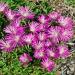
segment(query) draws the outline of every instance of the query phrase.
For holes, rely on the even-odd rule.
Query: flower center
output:
[[[45,23],[45,19],[43,17],[41,20],[42,23]]]
[[[19,36],[15,36],[15,41],[18,42],[20,38]]]
[[[67,36],[67,31],[63,32],[64,37],[66,34]]]
[[[48,66],[49,68],[49,63],[47,62],[45,62],[46,69]]]
[[[54,55],[55,54],[51,51],[49,51],[50,56],[52,56],[53,58]]]
[[[28,12],[26,12],[22,15],[25,17],[29,16],[28,15]]]
[[[44,54],[42,53],[44,52],[41,52],[39,54],[41,58]]]
[[[52,33],[56,38],[58,36],[58,32],[57,31],[53,31]]]
[[[64,52],[64,48],[61,48],[60,53],[61,54],[65,53]]]
[[[6,43],[5,47],[8,48],[10,47],[10,44],[8,43]]]

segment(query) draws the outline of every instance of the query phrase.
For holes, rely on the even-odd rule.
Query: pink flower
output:
[[[5,32],[9,34],[18,34],[16,33],[23,34],[24,32],[24,28],[22,26],[18,26],[18,27],[14,25],[10,25],[5,28],[4,29]]]
[[[21,26],[20,25],[21,19],[23,18],[19,17],[17,18],[15,18],[11,23],[11,25],[13,25],[17,27]]]
[[[48,28],[49,27],[48,23],[44,24],[42,24],[38,23],[38,28],[37,26],[38,30],[36,31],[40,32],[41,31],[45,31],[47,27]]]
[[[27,7],[22,7],[22,5],[19,9],[19,13],[24,17],[28,19],[30,19],[34,18],[34,13]]]
[[[45,32],[40,32],[36,34],[39,40],[42,41],[46,40],[47,38],[47,36]]]
[[[70,55],[70,51],[69,51],[67,46],[65,45],[62,45],[58,46],[58,51],[60,55],[61,58],[65,58],[69,56]]]
[[[60,13],[54,11],[48,14],[48,15],[51,21],[52,20],[56,20],[60,17]]]
[[[38,30],[39,32],[39,23],[35,22],[31,22],[33,23],[29,24],[30,30],[31,32],[36,33]]]
[[[31,33],[27,35],[26,34],[23,38],[25,43],[26,42],[28,44],[32,44],[33,40],[36,40],[35,36]]]
[[[45,50],[43,49],[39,49],[41,50],[35,50],[34,53],[34,57],[38,59],[40,59],[45,57]]]
[[[51,27],[50,29],[49,27],[48,33],[49,39],[50,37],[52,41],[55,42],[59,42],[59,37],[60,31],[60,27]]]
[[[5,39],[15,43],[16,46],[24,46],[25,43],[23,37],[22,39],[23,35],[19,34],[9,34],[5,36]]]
[[[26,53],[24,53],[19,57],[19,61],[24,65],[28,65],[28,63],[32,61],[32,59],[30,55]]]
[[[14,20],[18,15],[18,13],[17,12],[12,10],[8,8],[7,8],[4,13],[5,13],[5,14],[9,20]]]
[[[54,47],[52,48],[47,48],[46,51],[48,57],[58,58],[59,56],[59,54],[55,48]]]
[[[42,15],[41,14],[38,18],[39,22],[43,24],[44,24],[48,23],[49,19],[48,16]]]
[[[32,43],[32,47],[36,49],[37,50],[42,49],[44,46],[44,42],[43,42],[36,40],[35,42],[35,39]]]
[[[39,26],[39,30],[42,31],[46,30],[45,29],[45,24],[40,24]]]
[[[47,59],[49,58],[44,58],[41,63],[42,67],[46,69],[50,72],[54,69],[55,65],[54,61]]]
[[[16,47],[15,46],[14,42],[12,42],[8,40],[0,40],[0,49],[2,49],[4,51],[9,52],[14,51],[12,50]]]
[[[58,24],[59,22],[61,27],[62,25],[62,27],[72,29],[73,23],[72,19],[68,17],[65,17],[61,16],[58,20]]]
[[[4,12],[5,10],[8,6],[8,5],[4,3],[0,3],[0,12]]]
[[[62,27],[60,34],[60,41],[68,41],[72,38],[74,33],[73,30],[67,29],[63,29]]]
[[[45,47],[49,47],[52,46],[52,41],[48,39],[46,39],[45,42]]]

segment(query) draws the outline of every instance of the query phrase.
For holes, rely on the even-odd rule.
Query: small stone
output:
[[[68,70],[67,73],[68,74],[71,72]]]

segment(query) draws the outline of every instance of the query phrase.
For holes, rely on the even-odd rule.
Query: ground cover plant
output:
[[[3,75],[55,75],[56,73],[54,69],[58,64],[57,64],[59,60],[64,61],[61,59],[64,59],[70,56],[71,54],[70,48],[69,48],[68,44],[71,39],[73,39],[74,33],[74,22],[71,18],[71,17],[64,16],[58,11],[52,11],[53,9],[47,2],[43,1],[37,2],[35,3],[31,1],[22,1],[24,2],[18,1],[13,1],[8,0],[8,1],[1,2],[0,5],[1,8],[0,8],[1,24],[0,29],[1,27],[0,38],[0,51],[1,49],[0,56],[1,56],[0,61],[0,66],[1,68],[0,73]],[[5,2],[7,3],[4,3]]]

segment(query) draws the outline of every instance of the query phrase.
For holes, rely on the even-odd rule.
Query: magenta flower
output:
[[[70,51],[69,51],[67,46],[65,45],[60,45],[59,47],[58,45],[58,50],[61,58],[65,58],[69,56],[70,55]]]
[[[30,19],[34,18],[34,13],[27,7],[22,7],[22,5],[19,9],[19,13],[24,17],[28,19]]]
[[[62,25],[62,27],[72,29],[73,23],[72,19],[68,17],[65,17],[61,16],[58,20],[58,24],[59,22],[61,27]]]
[[[45,42],[45,47],[49,47],[52,46],[52,41],[48,39],[46,39]]]
[[[67,29],[63,29],[62,27],[60,35],[60,41],[68,41],[72,38],[74,33],[73,30]]]
[[[30,55],[26,53],[24,53],[19,57],[19,61],[24,65],[28,65],[28,63],[32,61],[32,59]]]
[[[60,13],[54,11],[48,14],[48,15],[51,21],[52,20],[56,20],[60,17]]]
[[[39,31],[39,23],[35,22],[32,22],[30,25],[29,23],[30,31],[34,33],[38,31]]]
[[[28,44],[32,44],[33,40],[36,40],[35,36],[31,33],[27,35],[24,35],[22,38],[24,39],[24,43],[25,42]]]
[[[4,12],[5,10],[8,6],[8,5],[4,3],[0,3],[0,12]]]
[[[20,17],[16,18],[11,22],[11,25],[13,25],[17,27],[18,27],[22,24],[20,24],[22,18]]]
[[[47,36],[45,32],[40,32],[36,34],[39,40],[42,41],[46,40],[47,38]]]
[[[48,33],[49,39],[50,37],[52,41],[55,42],[59,42],[59,37],[60,31],[60,27],[51,27],[50,29],[49,27]]]
[[[49,22],[49,20],[48,16],[42,15],[41,14],[38,18],[38,19],[41,24],[45,24]]]
[[[44,24],[39,24],[37,28],[39,29],[37,30],[38,32],[43,31],[44,31],[49,27],[48,23]]]
[[[55,65],[54,61],[47,59],[49,58],[44,58],[42,62],[41,63],[42,67],[46,69],[50,72],[54,69]]]
[[[37,50],[44,48],[44,42],[43,42],[36,40],[35,42],[35,39],[32,43],[32,47],[36,49]]]
[[[41,59],[45,57],[45,50],[43,49],[39,49],[41,50],[35,50],[34,53],[34,57],[38,59]]]
[[[22,39],[23,35],[19,34],[9,34],[7,35],[6,35],[5,39],[15,43],[15,45],[20,46],[24,46],[25,43],[23,37]]]
[[[5,13],[5,14],[9,20],[14,20],[18,15],[18,13],[17,12],[12,10],[8,8],[7,8],[4,13]]]
[[[14,51],[12,50],[16,47],[14,43],[15,42],[12,42],[8,40],[0,40],[0,49],[2,49],[4,51],[9,52]]]
[[[54,48],[50,48],[46,49],[47,56],[49,57],[58,58],[59,56],[59,54],[55,48],[53,47]]]
[[[18,34],[16,33],[23,34],[24,32],[24,28],[22,26],[18,26],[18,27],[14,25],[10,25],[5,28],[4,29],[5,32],[11,34]]]

